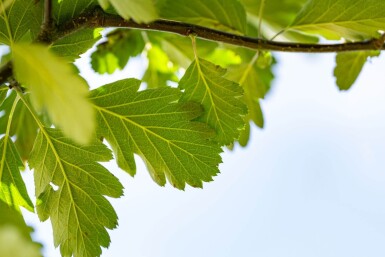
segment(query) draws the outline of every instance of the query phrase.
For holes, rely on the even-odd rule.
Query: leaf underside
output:
[[[186,183],[194,187],[202,187],[202,181],[209,182],[218,172],[218,165],[221,161],[219,153],[223,150],[210,139],[214,134],[204,123],[190,121],[201,115],[202,110],[199,105],[192,103],[176,103],[182,93],[177,89],[168,87],[156,89],[150,89],[138,92],[140,81],[133,79],[127,79],[103,86],[92,91],[90,99],[94,102],[98,115],[98,135],[107,139],[113,149],[119,167],[133,175],[135,174],[135,163],[133,153],[138,154],[144,160],[153,179],[160,185],[164,185],[167,179],[175,188],[183,189]]]

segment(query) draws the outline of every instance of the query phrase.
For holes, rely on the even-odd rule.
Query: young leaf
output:
[[[298,15],[293,23],[289,27],[289,29],[311,33],[320,34],[328,39],[334,40],[338,40],[342,37],[351,41],[377,37],[379,30],[385,30],[385,14],[383,11],[385,8],[385,1],[371,0],[325,0],[321,1],[317,0],[310,0]]]
[[[372,57],[379,56],[380,51],[360,51],[356,52],[338,53],[336,56],[336,66],[334,71],[334,75],[336,78],[336,83],[340,90],[348,90],[352,86],[359,75],[362,69],[368,58],[368,57]]]
[[[35,3],[35,1],[27,0],[14,0],[10,6],[9,6],[5,12],[3,9],[3,1],[0,2],[0,42],[5,44],[10,45],[14,42],[19,42],[29,33],[30,40],[36,39],[37,36],[40,31],[41,27],[41,23],[43,19],[43,12],[42,3]]]
[[[94,111],[87,98],[88,90],[86,82],[81,77],[77,75],[72,67],[63,60],[50,52],[48,48],[38,45],[15,45],[13,48],[14,73],[18,81],[26,86],[30,89],[32,102],[36,108],[40,109],[44,107],[48,113],[53,123],[61,128],[65,134],[80,143],[84,144],[88,142],[92,136],[94,131]]]
[[[116,12],[124,18],[128,20],[128,19],[132,19],[140,23],[148,23],[158,18],[158,15],[154,5],[153,0],[108,0],[111,5],[115,8]],[[99,0],[99,3],[103,8],[108,7],[106,0]]]
[[[237,0],[213,0],[209,1],[203,0],[180,0],[176,1],[172,0],[166,0],[161,11],[161,17],[163,18],[175,20],[199,25],[213,28],[218,30],[222,30],[242,34],[246,34],[246,13],[241,3]]]
[[[34,169],[36,192],[38,199],[37,211],[41,220],[51,219],[54,235],[55,246],[60,246],[62,256],[87,257],[101,256],[101,247],[108,247],[110,239],[106,228],[111,229],[117,227],[117,216],[113,208],[104,195],[116,198],[122,196],[122,186],[116,178],[97,162],[108,161],[112,158],[110,151],[99,141],[95,140],[86,146],[81,146],[74,143],[69,139],[63,136],[59,130],[44,127],[40,125],[40,131],[38,135],[29,160],[30,168]]]
[[[80,57],[80,55],[84,53],[94,45],[101,37],[101,29],[82,29],[61,38],[53,43],[50,48],[59,56],[65,57],[69,60],[72,61]]]
[[[218,165],[221,161],[220,154],[221,148],[209,139],[213,136],[213,132],[204,124],[190,121],[200,115],[202,111],[199,105],[192,103],[176,103],[182,94],[178,89],[168,87],[137,92],[141,82],[134,79],[127,79],[103,86],[92,91],[91,98],[98,113],[98,135],[106,138],[114,151],[119,167],[133,175],[135,174],[135,169],[134,153],[140,155],[145,162],[153,179],[160,185],[164,185],[167,178],[173,186],[183,190],[185,183],[195,187],[202,187],[202,181],[209,182],[218,172]]]
[[[213,127],[217,133],[215,140],[222,145],[227,145],[231,143],[239,137],[239,132],[244,126],[243,116],[247,114],[247,108],[241,99],[243,94],[242,88],[236,83],[224,78],[226,70],[203,59],[197,58],[190,66],[181,80],[179,84],[180,89],[184,89],[184,93],[180,101],[183,102],[193,101],[201,104],[204,107],[205,113],[197,119],[206,123]]]

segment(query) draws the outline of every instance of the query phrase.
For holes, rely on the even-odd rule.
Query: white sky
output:
[[[205,185],[203,190],[188,188],[183,192],[168,186],[162,188],[153,183],[142,163],[138,168],[138,174],[134,179],[118,169],[114,163],[107,165],[125,186],[125,197],[112,201],[119,217],[119,227],[110,233],[112,241],[110,248],[103,253],[102,257],[197,257],[253,256],[274,257],[341,257],[385,256],[385,92],[385,58],[373,59],[373,63],[367,66],[352,89],[346,93],[337,91],[332,75],[334,55],[279,54],[273,90],[263,102],[266,124],[265,130],[253,129],[250,145],[245,150],[238,147],[233,151],[223,154],[223,163],[220,167],[221,173],[214,181]],[[37,239],[44,243],[47,257],[60,257],[58,250],[53,250],[50,223],[35,225]],[[114,79],[91,74],[86,59],[82,65],[83,74],[94,85],[101,85]],[[122,77],[135,76],[137,68],[143,69],[144,63],[136,62],[118,75]],[[36,219],[28,215],[29,224],[36,224]],[[33,187],[29,184],[33,196]]]

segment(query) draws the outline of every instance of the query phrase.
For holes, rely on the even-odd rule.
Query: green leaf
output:
[[[95,140],[86,146],[80,146],[62,135],[59,130],[44,127],[40,124],[40,131],[38,135],[29,160],[30,168],[34,169],[36,192],[38,199],[37,211],[41,220],[51,219],[54,235],[55,246],[60,246],[62,256],[87,257],[101,256],[101,247],[109,247],[110,239],[106,228],[111,229],[117,227],[117,216],[113,208],[104,196],[117,198],[122,195],[122,184],[98,162],[106,162],[112,158],[110,151],[99,141]]]
[[[203,0],[180,0],[176,1],[172,0],[167,0],[163,6],[161,13],[162,18],[170,19],[199,25],[225,31],[241,34],[246,34],[246,13],[241,3],[237,0],[213,0],[209,1]]]
[[[36,3],[30,0],[14,0],[4,13],[3,6],[3,1],[0,2],[0,42],[11,46],[13,42],[18,42],[22,41],[28,33],[31,40],[36,39],[40,31],[41,23],[43,19],[43,12],[42,3]]]
[[[97,0],[78,0],[74,1],[68,0],[53,0],[52,3],[52,9],[53,17],[57,25],[63,24],[66,22],[68,22],[90,8],[95,6],[99,3],[98,2]],[[42,2],[44,1],[40,0],[38,1]],[[25,0],[28,1],[30,0]]]
[[[184,92],[180,102],[193,101],[201,104],[204,108],[205,112],[198,120],[206,123],[213,127],[217,133],[215,140],[223,145],[227,145],[231,143],[239,137],[239,132],[244,126],[243,116],[247,113],[247,108],[241,99],[243,94],[242,88],[236,83],[224,78],[226,70],[203,59],[197,58],[190,66],[181,80],[179,86]]]
[[[86,82],[80,77],[70,65],[50,52],[48,48],[38,45],[16,45],[13,47],[14,67],[14,72],[18,81],[26,86],[30,89],[32,102],[37,109],[45,108],[54,124],[61,128],[65,134],[80,143],[84,144],[88,142],[94,133],[94,111],[87,98],[88,90]]]
[[[93,70],[101,74],[107,73],[110,74],[114,73],[118,69],[123,69],[128,62],[130,57],[133,57],[138,55],[143,51],[145,44],[142,36],[140,31],[136,30],[119,29],[112,32],[107,35],[107,41],[102,43],[97,46],[96,51],[92,53],[91,58],[91,63]]]
[[[133,79],[127,79],[103,86],[92,91],[91,98],[98,112],[99,135],[105,137],[110,144],[115,154],[119,167],[134,176],[136,168],[133,154],[135,153],[142,157],[146,164],[152,177],[159,184],[163,186],[166,182],[166,176],[172,185],[180,189],[184,188],[186,183],[194,187],[202,187],[202,181],[209,182],[218,172],[218,165],[221,161],[220,154],[221,148],[209,139],[215,134],[204,123],[190,121],[200,115],[202,111],[199,105],[192,103],[176,103],[182,94],[178,89],[168,87],[156,89],[150,89],[138,92],[140,81]]]
[[[21,157],[23,161],[27,160],[32,149],[37,133],[38,127],[33,117],[21,102],[18,102],[14,112],[9,133],[11,137],[16,137],[15,142],[15,146]],[[12,91],[11,93],[0,106],[0,110],[2,114],[0,118],[0,134],[5,134],[7,125],[12,108],[12,106],[16,98],[16,92]],[[47,124],[48,126],[51,124]]]
[[[116,12],[124,18],[128,20],[128,19],[132,19],[137,22],[142,23],[148,23],[158,18],[158,15],[154,5],[153,0],[108,0],[111,5],[115,8]],[[99,4],[103,7],[108,7],[106,0],[99,0]]]
[[[94,45],[101,37],[100,33],[102,29],[82,29],[68,35],[56,41],[52,44],[50,48],[59,56],[65,57],[69,60],[72,61],[80,57],[80,55],[84,53]]]
[[[25,208],[30,211],[35,210],[27,192],[25,185],[20,173],[20,168],[24,168],[22,160],[20,158],[19,154],[14,145],[10,136],[10,131],[12,119],[16,106],[18,102],[19,98],[16,98],[12,104],[12,106],[9,117],[8,122],[4,124],[6,128],[3,136],[0,140],[0,200],[17,210],[21,206]]]
[[[41,245],[33,242],[31,236],[32,228],[28,227],[25,222],[21,214],[17,211],[6,204],[0,200],[0,256],[5,257],[22,257],[26,256],[31,257],[40,257],[42,256],[40,252],[41,248]]]
[[[295,20],[288,29],[293,30],[301,31],[309,33],[319,34],[328,39],[333,40],[338,40],[342,37],[348,40],[360,40],[377,37],[378,37],[378,30],[385,30],[385,14],[383,11],[385,8],[385,1],[371,0],[326,0],[322,1],[316,0],[310,0],[298,15]]]
[[[380,56],[380,51],[357,51],[359,52],[354,52],[338,53],[336,56],[336,67],[334,71],[334,75],[336,78],[336,83],[340,90],[348,90],[352,86],[359,75],[369,56],[370,57]]]

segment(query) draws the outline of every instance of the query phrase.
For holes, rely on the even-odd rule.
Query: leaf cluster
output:
[[[63,256],[88,257],[101,256],[102,247],[108,247],[110,242],[108,230],[116,228],[119,218],[106,197],[120,198],[123,194],[123,184],[100,163],[115,160],[120,168],[132,176],[136,174],[135,154],[142,158],[153,180],[163,187],[167,182],[182,191],[186,186],[201,187],[219,173],[220,155],[224,147],[232,148],[235,143],[245,147],[250,139],[250,126],[264,127],[261,102],[270,91],[274,77],[274,66],[277,62],[274,54],[263,49],[249,49],[237,45],[236,39],[275,43],[278,39],[284,51],[303,43],[310,50],[321,42],[339,42],[341,51],[351,43],[368,44],[372,51],[337,52],[334,74],[339,89],[346,90],[351,87],[368,59],[379,55],[384,44],[385,16],[385,2],[376,0],[268,0],[194,0],[76,0],[46,1],[16,0],[0,0],[0,43],[7,49],[1,58],[0,79],[0,130],[2,135],[0,142],[0,238],[9,227],[14,230],[18,239],[38,257],[40,249],[31,240],[28,229],[20,214],[20,207],[36,213],[42,221],[50,219],[53,229],[55,246],[59,247]],[[140,79],[128,78],[90,90],[86,78],[81,77],[74,62],[89,50],[90,65],[97,74],[111,74],[126,67],[132,58],[141,58],[149,65]],[[34,171],[36,204],[31,200],[20,172],[28,166]],[[184,27],[184,37],[171,33],[174,25]],[[195,30],[205,31],[207,40],[200,39]],[[232,44],[223,44],[220,36]]]

